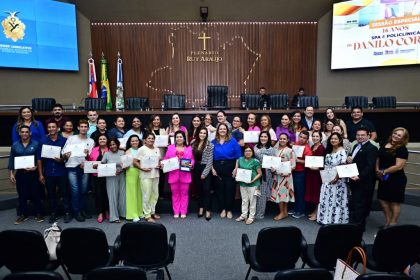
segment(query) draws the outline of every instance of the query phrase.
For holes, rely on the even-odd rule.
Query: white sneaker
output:
[[[133,222],[138,222],[141,220],[139,219],[141,218],[137,217],[133,219]]]

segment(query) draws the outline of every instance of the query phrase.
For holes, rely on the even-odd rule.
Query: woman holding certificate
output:
[[[92,174],[93,181],[93,185],[95,189],[95,203],[98,216],[96,220],[101,224],[105,219],[109,219],[109,204],[106,186],[106,177],[98,177],[96,172]],[[105,153],[109,151],[107,143],[107,135],[101,135],[98,139],[98,146],[94,147],[88,157],[88,161],[101,161]],[[86,161],[85,163],[85,169],[86,167]]]
[[[282,165],[275,167],[271,169],[274,176],[274,181],[273,188],[271,192],[271,201],[279,204],[279,214],[274,217],[274,220],[278,221],[284,219],[288,217],[288,202],[295,202],[294,194],[294,190],[292,172],[296,165],[296,156],[292,149],[290,148],[288,134],[282,132],[279,136],[278,148],[276,149],[275,154],[278,157],[280,157]]]
[[[213,165],[213,155],[214,145],[208,141],[208,132],[207,128],[203,127],[199,129],[196,138],[192,146],[194,158],[196,163],[195,167],[193,171],[193,181],[195,185],[199,191],[199,207],[198,216],[199,218],[203,216],[206,210],[205,217],[208,222],[211,218],[211,196],[210,191],[211,179],[209,175]]]
[[[386,144],[381,146],[378,153],[378,158],[376,164],[376,173],[378,178],[380,179],[378,189],[378,198],[385,214],[385,226],[389,226],[397,224],[400,212],[400,205],[404,200],[405,189],[407,181],[404,171],[404,167],[408,158],[408,151],[406,147],[409,137],[408,131],[405,128],[399,127],[394,129]]]
[[[321,186],[320,199],[317,216],[317,222],[321,224],[340,224],[349,222],[348,195],[346,179],[340,179],[337,174],[335,178],[328,182],[324,181]],[[339,133],[332,133],[328,141],[325,159],[324,170],[333,170],[336,166],[346,164],[347,155],[343,147],[343,139]]]
[[[104,154],[103,158],[101,161],[102,164],[116,163],[116,172],[114,176],[107,176],[106,178],[107,192],[109,201],[110,221],[112,223],[120,223],[120,217],[126,217],[126,186],[124,170],[121,165],[121,156],[124,155],[124,151],[119,150],[120,144],[119,140],[114,138],[108,139],[108,147],[110,151]]]
[[[180,117],[178,113],[174,113],[171,118],[169,125],[166,130],[166,134],[169,135],[171,144],[175,144],[175,141],[174,136],[177,131],[182,131],[186,137],[187,140],[188,138],[188,132],[186,127],[181,125],[181,122]]]
[[[159,115],[151,115],[147,129],[149,133],[153,133],[155,136],[154,141],[155,143],[156,137],[167,136],[166,130],[162,127],[162,124],[161,119]],[[162,200],[163,198],[165,183],[165,177],[163,172],[160,168],[159,171],[159,194],[161,198]],[[157,145],[160,151],[161,156],[165,155],[166,151],[166,148],[168,144],[168,140],[167,139],[166,143],[163,143],[159,146]],[[166,137],[162,137],[163,140]],[[144,138],[145,140],[145,135]]]
[[[164,159],[177,158],[180,164],[180,168],[169,172],[168,179],[168,183],[170,184],[172,195],[172,203],[174,214],[174,218],[180,218],[185,219],[187,214],[188,206],[188,200],[189,184],[192,182],[191,171],[194,165],[194,158],[191,147],[187,145],[185,132],[181,131],[176,131],[174,135],[175,139],[175,144],[169,146]]]
[[[142,194],[139,175],[139,169],[133,165],[133,159],[137,157],[141,142],[140,138],[136,133],[128,137],[125,155],[126,154],[128,161],[132,161],[130,166],[123,166],[126,168],[126,219],[131,220],[134,222],[138,222],[143,216],[142,198]]]
[[[271,171],[271,165],[270,167],[262,169],[262,180],[261,185],[257,188],[256,192],[257,196],[256,201],[256,210],[255,219],[263,219],[265,214],[267,200],[269,200],[271,196],[271,190],[273,183],[273,177]],[[262,131],[259,136],[259,141],[254,148],[255,157],[261,164],[264,157],[271,157],[275,156],[275,150],[272,146],[271,136],[268,131]]]
[[[315,207],[313,212],[309,216],[309,220],[314,221],[317,219],[317,212],[319,201],[320,192],[320,188],[322,183],[320,175],[319,167],[310,167],[306,169],[306,179],[305,200],[306,202],[313,205]],[[313,144],[311,148],[312,152],[312,156],[316,156],[325,157],[325,147],[321,144],[321,140],[322,136],[320,132],[316,131],[312,133],[312,138]]]
[[[143,211],[146,221],[153,222],[157,219],[161,217],[155,213],[155,209],[159,195],[159,187],[158,187],[160,175],[159,164],[161,157],[160,149],[154,146],[156,134],[148,132],[144,136],[144,145],[139,149],[133,165],[140,169],[140,183],[142,195]]]
[[[248,225],[252,224],[254,221],[256,210],[256,201],[255,190],[259,187],[262,174],[260,162],[254,157],[254,153],[253,149],[249,146],[245,144],[244,152],[244,156],[239,158],[236,162],[236,166],[232,174],[236,176],[236,180],[239,181],[242,200],[242,211],[241,215],[235,220],[238,222],[244,221]],[[247,178],[240,176],[240,171],[246,170],[250,176]]]
[[[241,157],[242,154],[241,149],[237,141],[231,137],[227,124],[219,124],[216,131],[216,137],[212,142],[214,146],[212,175],[213,173],[213,182],[216,182],[216,191],[219,201],[219,205],[222,210],[220,215],[221,219],[226,217],[230,219],[233,217],[232,213],[235,194],[235,180],[233,177],[233,172],[236,164],[236,160]]]

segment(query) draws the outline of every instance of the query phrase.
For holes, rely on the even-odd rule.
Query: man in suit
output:
[[[349,183],[351,191],[351,201],[352,208],[350,214],[350,222],[360,225],[365,230],[366,218],[369,213],[369,208],[372,198],[371,194],[375,184],[375,167],[377,155],[377,148],[369,142],[369,129],[361,125],[356,132],[357,145],[355,145],[347,159],[347,163],[356,163],[360,175],[349,178]]]
[[[314,112],[314,107],[310,106],[305,107],[304,116],[301,121],[303,126],[309,131],[310,130],[312,130],[312,125],[314,121],[314,116],[313,118]]]

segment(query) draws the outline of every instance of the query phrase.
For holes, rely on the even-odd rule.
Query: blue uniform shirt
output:
[[[15,157],[24,156],[29,156],[34,155],[35,161],[34,163],[36,167],[36,163],[40,158],[40,147],[38,142],[34,140],[31,139],[27,146],[25,147],[20,140],[17,141],[12,144],[11,149],[9,160],[8,169],[10,170],[14,170],[14,159]]]
[[[61,162],[57,162],[53,159],[49,158],[42,158],[43,161],[44,175],[47,176],[55,177],[62,176],[66,175],[66,170],[64,162],[60,163]],[[54,142],[48,135],[42,144],[53,146],[57,146],[63,148],[67,140],[67,139],[59,135],[58,136],[57,138]],[[40,150],[42,150],[42,146],[41,145]]]

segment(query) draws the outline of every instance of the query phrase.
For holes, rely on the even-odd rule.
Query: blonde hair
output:
[[[227,131],[226,138],[226,142],[230,140],[231,138],[231,134],[229,129],[227,125],[223,123],[220,123],[217,127],[216,134],[215,138],[218,143],[220,143],[220,137],[219,130],[221,126],[225,126]]]
[[[389,152],[390,153],[393,155],[395,155],[396,150],[401,147],[407,145],[409,141],[409,134],[407,129],[402,127],[398,127],[394,129],[393,130],[391,134],[388,139],[388,143],[392,144],[391,145],[391,149],[390,147]],[[392,142],[392,134],[393,134],[397,131],[403,131],[403,138],[402,136],[401,142],[395,143]]]

